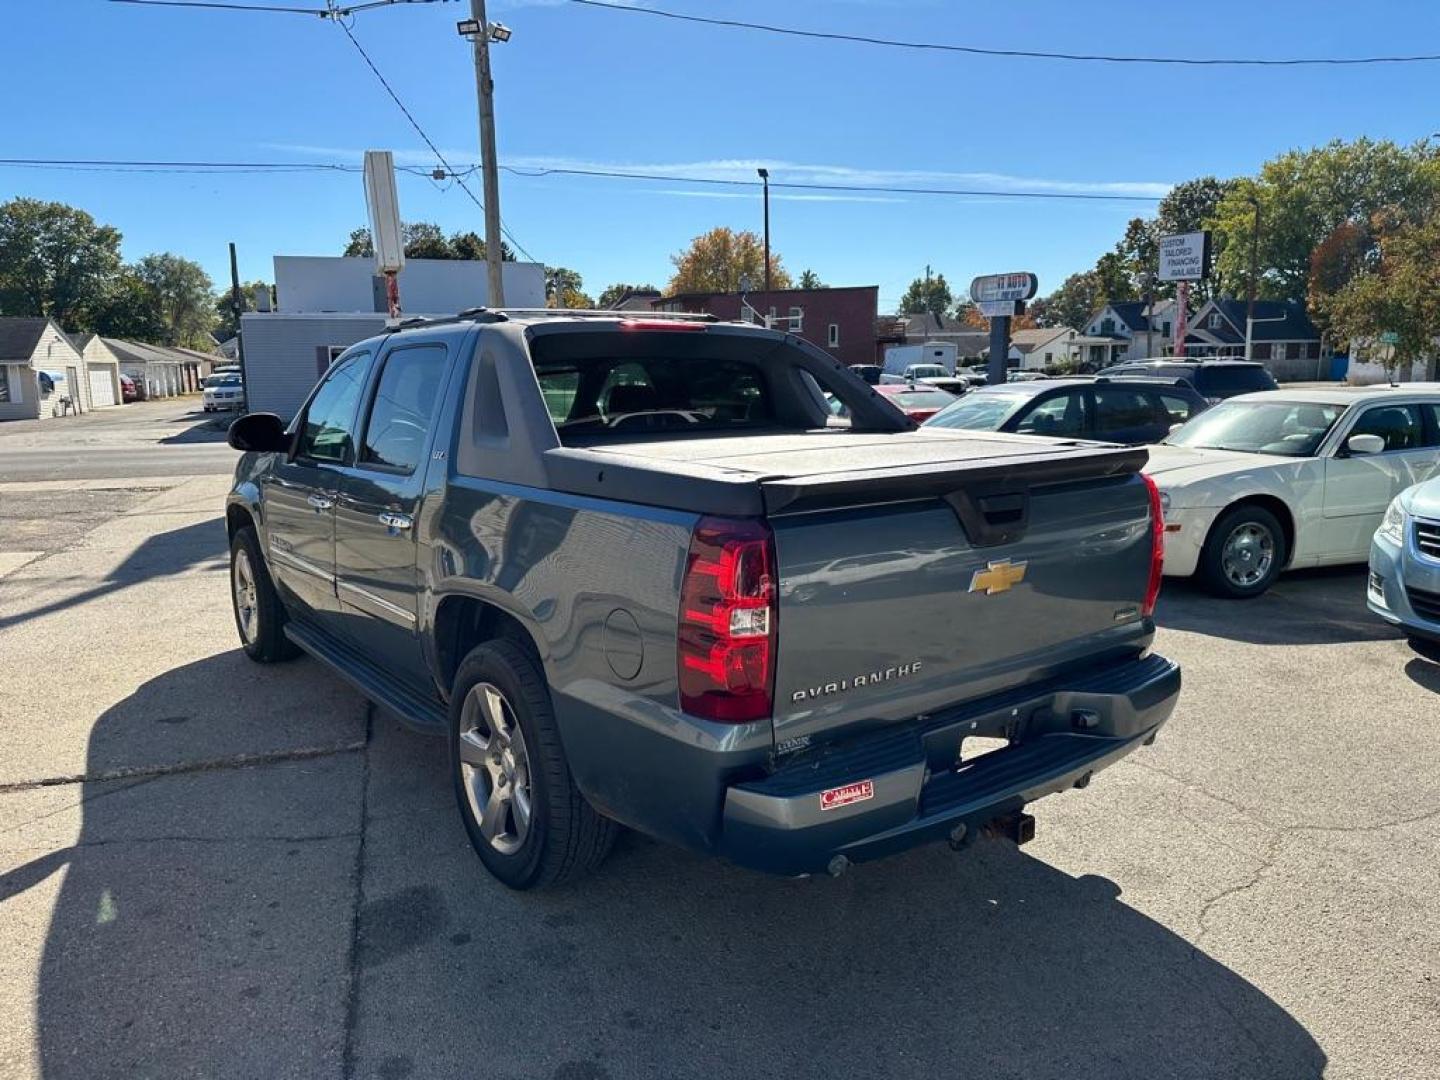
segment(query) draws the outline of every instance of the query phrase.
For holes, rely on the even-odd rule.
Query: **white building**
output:
[[[1011,344],[1009,354],[1010,365],[1026,370],[1045,370],[1061,364],[1069,359],[1072,349],[1071,344],[1077,336],[1077,331],[1068,327],[1055,327],[1018,330],[1011,333]]]
[[[242,314],[240,334],[249,410],[275,413],[289,420],[331,361],[350,345],[383,332],[389,322],[383,278],[375,272],[371,258],[274,256],[277,310]],[[484,261],[409,259],[399,277],[399,291],[405,317],[445,317],[466,309],[487,306],[489,291]],[[543,308],[545,304],[544,266],[537,263],[505,262],[502,271],[507,308]]]

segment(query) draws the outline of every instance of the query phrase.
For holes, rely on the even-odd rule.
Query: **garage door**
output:
[[[97,368],[92,368],[88,373],[91,396],[91,408],[116,405],[111,369],[107,367]]]

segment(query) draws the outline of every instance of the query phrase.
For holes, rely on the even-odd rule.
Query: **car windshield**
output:
[[[1288,401],[1232,401],[1219,404],[1196,417],[1164,441],[1170,445],[1297,457],[1313,456],[1324,438],[1345,410],[1343,405]]]
[[[960,429],[983,430],[997,430],[1022,405],[1031,399],[1032,395],[1028,393],[1016,393],[976,391],[950,404],[940,412],[925,422],[925,426]]]

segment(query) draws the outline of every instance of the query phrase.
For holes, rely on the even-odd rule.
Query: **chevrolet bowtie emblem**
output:
[[[986,595],[992,595],[1006,591],[1023,580],[1026,572],[1027,562],[1012,563],[1009,559],[989,562],[985,569],[974,571],[968,591],[972,593],[984,591]]]

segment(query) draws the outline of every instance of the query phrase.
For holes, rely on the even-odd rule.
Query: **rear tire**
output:
[[[231,542],[230,575],[232,604],[237,628],[245,654],[258,663],[269,663],[292,658],[298,655],[300,650],[284,633],[286,612],[270,576],[253,526],[245,526],[236,530]]]
[[[1223,598],[1248,599],[1260,596],[1271,587],[1287,561],[1288,551],[1284,530],[1274,514],[1260,506],[1241,505],[1224,512],[1212,526],[1199,560],[1198,576],[1207,590]]]
[[[461,663],[456,675],[450,704],[450,767],[461,818],[475,850],[487,869],[505,885],[518,890],[546,887],[583,876],[598,867],[611,848],[618,827],[593,809],[576,787],[561,744],[543,668],[529,651],[503,638],[477,646]]]

